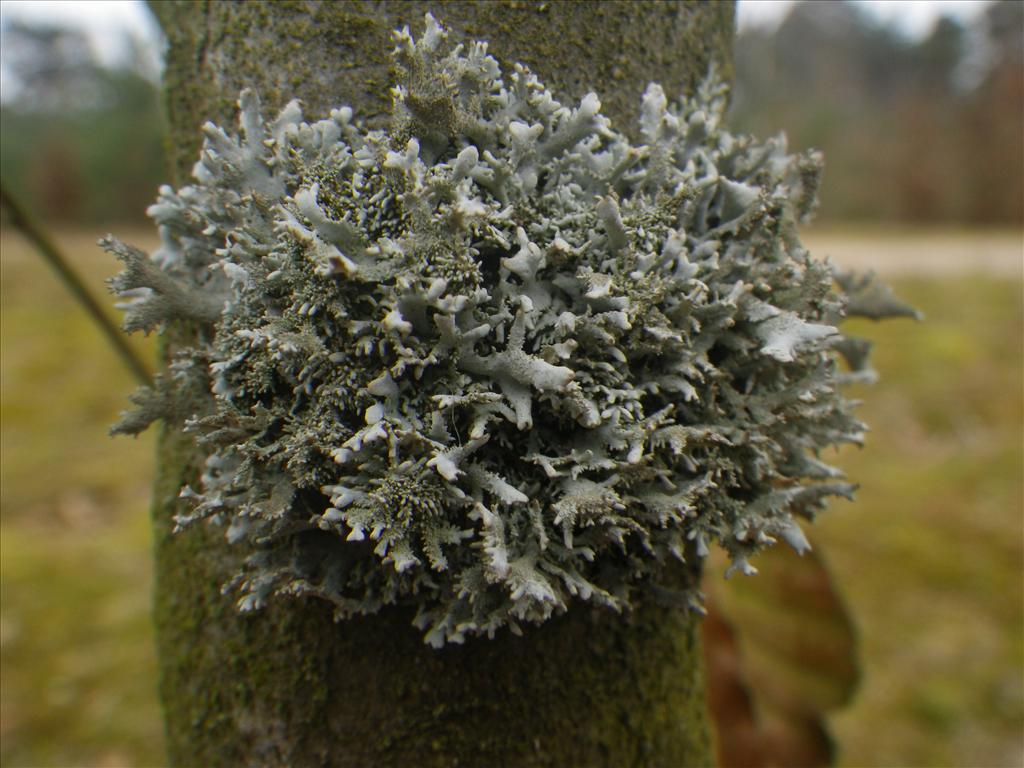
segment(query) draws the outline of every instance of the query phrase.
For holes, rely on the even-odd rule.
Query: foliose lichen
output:
[[[603,117],[595,93],[574,107],[563,106],[523,65],[504,75],[484,43],[452,47],[443,28],[429,15],[422,38],[396,32],[394,114],[388,131],[365,131],[347,106],[307,124],[296,101],[267,122],[254,92],[241,93],[238,137],[208,123],[194,184],[176,191],[165,186],[150,211],[163,243],[151,257],[110,237],[102,243],[127,265],[111,287],[127,300],[126,330],[184,328],[168,367],[114,431],[135,434],[159,418],[193,433],[208,457],[198,487],[183,489],[192,511],[176,519],[181,529],[203,519],[225,523],[229,542],[249,547],[246,567],[232,583],[242,611],[259,607],[272,595],[314,595],[332,601],[339,619],[397,603],[416,606],[416,624],[433,645],[543,621],[583,601],[621,611],[649,591],[699,608],[699,595],[672,576],[681,563],[699,561],[715,541],[729,552],[734,570],[753,572],[749,557],[779,537],[800,551],[808,546],[797,518],[811,518],[831,495],[849,496],[853,487],[817,456],[825,447],[862,441],[863,429],[840,390],[847,381],[871,376],[866,342],[845,337],[835,327],[846,316],[912,313],[872,280],[839,274],[801,247],[795,226],[813,212],[820,168],[818,155],[787,156],[784,140],[734,136],[722,126],[727,90],[712,78],[676,107],[654,83],[643,94],[638,143],[632,143]]]

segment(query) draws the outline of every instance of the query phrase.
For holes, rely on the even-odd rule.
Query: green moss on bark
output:
[[[219,587],[238,567],[219,530],[202,528],[171,536],[178,491],[202,461],[188,437],[168,430],[162,437],[154,509],[157,561],[156,618],[170,757],[174,765],[418,766],[679,766],[711,763],[695,618],[651,604],[623,617],[579,608],[518,638],[510,634],[435,651],[426,646],[402,609],[335,625],[329,607],[316,601],[275,601],[265,612],[241,616]],[[255,87],[271,113],[297,95],[311,118],[347,102],[372,123],[381,124],[389,112],[389,31],[406,22],[417,29],[430,9],[459,37],[491,40],[491,50],[504,64],[521,60],[569,101],[593,89],[601,95],[604,110],[620,126],[632,125],[645,84],[656,79],[670,92],[690,91],[713,61],[726,76],[730,72],[732,4],[660,3],[410,2],[276,3],[154,2],[152,6],[168,35],[167,96],[172,170],[178,183],[185,181],[200,147],[199,125],[208,120],[231,125],[240,88]]]

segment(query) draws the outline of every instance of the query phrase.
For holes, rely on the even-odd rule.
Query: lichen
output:
[[[338,620],[396,603],[416,606],[416,622],[432,645],[543,621],[581,601],[626,610],[646,593],[699,608],[699,595],[671,576],[679,563],[701,559],[715,541],[731,554],[734,569],[751,573],[750,556],[780,537],[799,550],[808,546],[796,518],[811,518],[829,496],[851,494],[852,486],[817,456],[826,446],[861,441],[863,429],[840,390],[845,381],[870,376],[866,343],[842,336],[836,325],[849,313],[875,317],[911,312],[871,280],[838,274],[801,247],[795,226],[814,209],[820,158],[787,155],[784,141],[735,136],[724,129],[725,88],[711,76],[694,97],[672,106],[656,84],[643,94],[638,144],[612,128],[595,93],[565,107],[521,64],[506,77],[483,43],[451,48],[443,28],[428,16],[423,37],[396,32],[394,108],[388,131],[366,131],[347,106],[307,124],[296,101],[267,122],[254,92],[241,93],[238,136],[209,123],[193,186],[163,189],[149,213],[159,226],[163,245],[150,257],[109,237],[103,244],[128,265],[111,287],[127,300],[126,329],[147,331],[186,324],[192,338],[114,431],[136,433],[158,418],[192,433],[209,456],[198,487],[183,489],[192,511],[176,519],[181,530],[203,519],[226,525],[228,542],[249,550],[246,568],[229,585],[246,611],[276,595],[311,595],[332,601]]]

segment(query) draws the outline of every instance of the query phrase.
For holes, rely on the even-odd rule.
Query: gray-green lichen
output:
[[[148,331],[182,323],[193,332],[153,388],[142,390],[117,431],[135,433],[161,417],[195,435],[210,457],[180,527],[208,518],[226,524],[228,541],[251,548],[246,568],[232,583],[244,611],[275,595],[313,595],[330,600],[339,619],[397,602],[417,606],[416,622],[432,645],[542,621],[580,601],[626,609],[645,591],[670,596],[674,564],[704,557],[713,541],[727,549],[737,570],[752,573],[749,557],[776,538],[806,548],[797,517],[811,517],[831,495],[849,495],[853,488],[816,456],[824,447],[861,440],[863,429],[839,389],[848,379],[870,377],[865,342],[842,336],[835,325],[849,312],[877,316],[910,312],[871,281],[838,274],[800,247],[795,225],[813,211],[820,163],[816,155],[788,156],[781,138],[762,142],[729,134],[722,125],[725,89],[710,78],[695,97],[673,107],[656,84],[643,95],[638,145],[613,129],[592,93],[573,109],[563,105],[522,65],[505,78],[484,44],[450,48],[443,29],[429,16],[421,39],[396,32],[394,110],[389,131],[365,131],[348,107],[308,125],[296,102],[265,122],[255,93],[242,92],[239,137],[209,123],[193,186],[164,189],[149,212],[159,226],[163,245],[151,257],[109,238],[104,244],[128,265],[112,287],[127,300],[126,329]],[[673,597],[699,608],[695,591]]]

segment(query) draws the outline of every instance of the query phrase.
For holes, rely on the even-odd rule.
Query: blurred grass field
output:
[[[855,703],[833,720],[844,766],[1021,766],[1024,762],[1024,454],[1022,447],[1024,301],[1019,270],[943,270],[937,276],[903,273],[894,281],[899,293],[927,314],[927,322],[860,323],[849,329],[876,340],[880,384],[856,391],[866,401],[860,413],[872,428],[865,450],[844,450],[838,461],[862,488],[855,503],[836,503],[814,532],[860,627],[865,677]],[[0,601],[1,605],[0,760],[5,766],[157,766],[163,759],[149,603],[151,556],[147,513],[154,437],[108,439],[106,432],[134,385],[130,377],[51,274],[14,232],[0,232],[0,421]],[[93,245],[98,234],[66,232],[57,237],[97,293],[116,265]],[[121,233],[142,247],[152,246],[152,233]],[[1020,235],[1004,235],[1000,247],[1020,251]],[[152,339],[138,341],[140,352],[152,359],[156,347]],[[932,237],[928,246],[940,258],[943,239]],[[884,249],[884,243],[867,239],[863,248]]]

